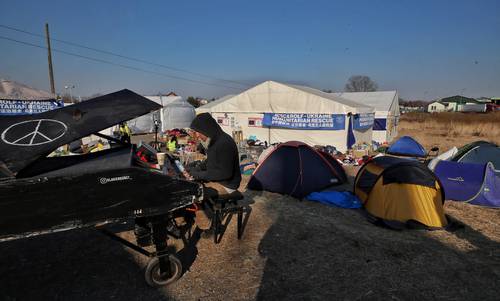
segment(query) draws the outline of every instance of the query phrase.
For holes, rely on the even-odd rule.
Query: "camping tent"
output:
[[[161,113],[162,115],[162,130],[165,131],[170,129],[179,128],[188,128],[196,115],[194,107],[185,100],[181,98],[179,98],[165,105],[164,106]]]
[[[347,176],[340,162],[330,154],[321,150],[317,150],[328,162],[335,170],[337,176],[341,182],[342,183],[344,183],[348,181]]]
[[[346,178],[344,170],[336,161],[328,159],[311,147],[303,143],[295,141],[291,141],[277,146],[255,170],[248,184],[248,188],[255,190],[265,190],[290,195],[297,198],[301,198],[312,192],[319,191],[333,184],[339,184],[344,182]]]
[[[500,171],[500,147],[492,143],[487,142],[483,141],[477,141],[464,146],[459,150],[456,155],[452,157],[451,161],[469,163],[474,163],[485,164],[489,162],[492,162],[495,169]]]
[[[416,161],[388,156],[382,156],[373,159],[364,165],[357,174],[354,185],[354,192],[363,203],[367,212],[378,220],[388,223],[418,223],[430,228],[437,228],[446,226],[447,222],[443,208],[444,192],[436,176],[424,165]]]
[[[127,123],[134,134],[150,133],[154,132],[155,124],[155,120],[161,121],[161,126],[160,131],[164,132],[170,129],[177,128],[183,128],[188,127],[195,116],[195,112],[194,107],[189,104],[180,96],[175,95],[173,92],[167,95],[151,96],[144,96],[147,98],[161,105],[162,109],[139,117],[132,120]]]
[[[357,143],[371,143],[374,112],[374,108],[328,93],[323,92],[309,87],[279,83],[274,81],[266,81],[239,94],[226,97],[195,109],[197,113],[210,112],[225,132],[231,135],[234,131],[242,131],[244,137],[255,136],[258,140],[265,141],[271,144],[293,140],[302,141],[310,145],[332,145],[342,151],[346,151],[349,125],[351,123],[352,133]]]
[[[277,146],[275,145],[270,145],[268,148],[264,149],[260,155],[259,156],[257,162],[259,164],[261,164],[270,153],[272,153]]]
[[[500,207],[500,173],[496,173],[491,162],[486,164],[466,163],[462,163],[450,161],[439,161],[436,166],[435,171],[443,186],[446,195],[449,200],[468,202],[472,204],[491,207]]]
[[[403,136],[392,144],[387,151],[388,154],[400,156],[417,157],[426,157],[427,154],[423,146],[411,137],[407,136]]]
[[[373,129],[373,140],[380,143],[391,142],[393,138],[397,136],[397,128],[400,114],[399,107],[399,96],[397,91],[376,91],[374,92],[347,92],[333,93],[334,95],[362,104],[374,107],[375,109],[375,117]]]
[[[152,112],[128,121],[127,124],[131,130],[132,134],[142,134],[151,133],[155,131],[155,120],[160,120],[160,110],[154,112]],[[158,129],[159,131],[162,129]]]

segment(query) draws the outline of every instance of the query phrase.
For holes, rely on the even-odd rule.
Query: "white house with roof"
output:
[[[400,115],[399,104],[399,96],[397,91],[377,91],[373,92],[348,92],[332,93],[335,95],[361,104],[370,106],[375,108],[375,118],[373,130],[373,140],[380,143],[389,142],[395,137],[396,137],[398,132],[397,129]]]
[[[310,145],[334,145],[338,150],[343,151],[347,150],[348,136],[350,143],[355,138],[355,143],[367,143],[371,145],[373,121],[375,109],[371,106],[356,102],[331,93],[327,93],[308,87],[281,83],[274,81],[266,81],[236,95],[229,95],[196,109],[196,113],[208,112],[215,118],[224,131],[231,135],[236,131],[241,131],[244,137],[274,143],[295,140],[304,142]]]
[[[444,103],[439,102],[441,101],[436,101],[431,103],[430,103],[427,108],[427,111],[431,113],[442,112],[448,111],[448,104]],[[452,110],[454,109],[450,107]]]
[[[437,112],[486,112],[486,103],[480,102],[474,98],[470,98],[458,95],[449,97],[443,98],[438,101],[432,102],[428,107],[428,112],[434,113]]]

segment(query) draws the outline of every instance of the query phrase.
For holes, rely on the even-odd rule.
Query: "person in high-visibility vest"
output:
[[[125,143],[130,143],[131,141],[131,131],[127,124],[123,122],[124,123],[120,123],[119,128],[120,140]]]
[[[176,150],[177,146],[177,139],[175,135],[171,135],[173,136],[169,136],[169,139],[167,143],[167,147],[168,151],[173,152]]]

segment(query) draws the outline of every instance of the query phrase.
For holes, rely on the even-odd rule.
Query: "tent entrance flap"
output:
[[[386,118],[375,118],[374,123],[373,130],[386,130],[387,120]]]

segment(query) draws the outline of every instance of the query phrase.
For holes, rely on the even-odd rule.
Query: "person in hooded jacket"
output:
[[[226,196],[237,191],[240,185],[241,177],[239,165],[238,148],[231,136],[224,132],[214,118],[208,113],[203,113],[196,116],[192,122],[190,128],[195,131],[195,136],[200,140],[206,151],[207,158],[205,162],[199,164],[194,168],[188,168],[188,172],[195,180],[203,182],[205,198],[214,198]],[[198,209],[196,216],[198,226],[202,229],[208,229],[210,226],[210,222],[205,212]]]

